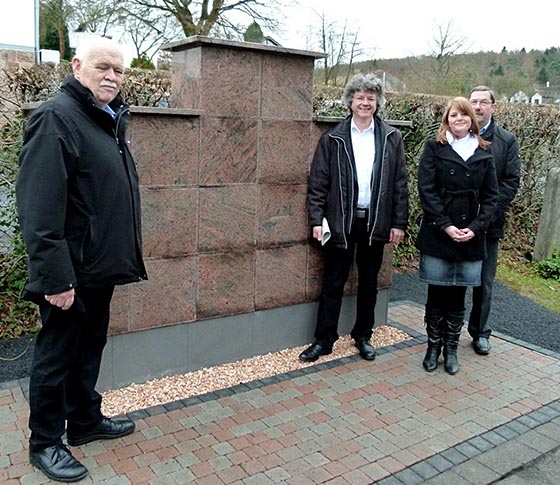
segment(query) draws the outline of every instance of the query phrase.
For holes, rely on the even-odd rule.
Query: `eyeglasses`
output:
[[[493,104],[491,101],[487,100],[470,100],[470,104],[473,106],[479,105],[483,107],[487,107]]]

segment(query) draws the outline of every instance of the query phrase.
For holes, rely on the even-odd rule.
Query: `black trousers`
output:
[[[338,324],[345,284],[348,279],[353,262],[356,248],[356,261],[358,272],[358,283],[356,317],[355,323],[350,335],[354,339],[370,339],[372,335],[377,294],[377,277],[383,261],[384,242],[373,242],[370,246],[366,225],[366,219],[355,219],[348,242],[348,249],[344,249],[326,246],[323,282],[319,303],[318,313],[315,334],[315,341],[331,347],[338,338]]]
[[[101,395],[94,390],[99,374],[102,353],[106,343],[110,314],[110,304],[114,286],[102,288],[77,288],[75,302],[69,310],[64,311],[46,302],[39,305],[43,325],[36,340],[30,378],[30,411],[29,426],[31,430],[30,443],[30,450],[35,451],[61,442],[61,438],[65,431],[65,420],[70,428],[78,430],[93,426],[101,420]]]
[[[487,256],[482,262],[481,286],[473,288],[472,299],[472,306],[468,326],[468,332],[474,340],[482,337],[489,338],[492,332],[492,329],[489,321],[489,317],[492,300],[493,284],[495,279],[497,268],[499,245],[499,239],[487,239],[486,243],[487,251]]]

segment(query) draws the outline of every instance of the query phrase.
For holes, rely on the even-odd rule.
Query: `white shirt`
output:
[[[353,152],[357,171],[357,177],[359,189],[358,202],[358,207],[365,208],[369,208],[371,196],[371,182],[372,172],[375,155],[374,125],[373,118],[369,127],[361,132],[356,125],[353,119],[351,121],[351,139],[353,148]]]

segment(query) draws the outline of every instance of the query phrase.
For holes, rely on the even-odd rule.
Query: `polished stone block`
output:
[[[201,125],[201,131],[202,143],[201,148],[200,181],[201,185],[213,185],[231,183],[247,183],[256,181],[258,125],[257,121],[237,118],[233,119],[225,118],[203,117]]]
[[[209,47],[205,50],[201,65],[202,73],[200,108],[215,115],[247,117],[254,117],[258,115],[260,105],[261,83],[260,75],[261,67],[261,56],[250,51]]]
[[[201,103],[201,92],[200,87],[202,75],[202,49],[198,46],[193,48],[172,53],[172,90],[171,105],[175,108],[200,109]]]
[[[200,121],[198,117],[163,116],[155,116],[136,113],[132,116],[131,125],[129,131],[131,149],[137,165],[141,185],[192,185],[198,183],[199,165],[199,129]]]
[[[310,142],[311,122],[279,121],[263,121],[258,163],[258,182],[263,183],[282,183],[299,184],[307,182],[311,152],[312,147]]]
[[[263,309],[286,305],[290,305],[303,302],[305,298],[306,272],[306,245],[297,245],[296,246],[282,247],[266,250],[258,250],[256,258],[256,276],[257,274],[255,299],[257,309]]]
[[[111,303],[111,313],[109,330],[108,335],[114,335],[121,334],[129,332],[130,328],[129,315],[130,317],[130,293],[131,285],[120,285],[115,287],[115,289]]]
[[[314,59],[302,56],[285,56],[275,55],[264,57],[262,71],[262,106],[261,115],[264,119],[311,120],[313,112],[313,77]]]
[[[184,322],[196,321],[196,296],[198,272],[197,257],[184,257],[186,258],[163,259],[150,259],[145,262],[149,280],[131,286],[130,305],[130,330],[133,331]]]
[[[323,274],[323,253],[321,248],[318,243],[311,242],[307,247],[307,263],[306,270],[307,268],[306,281],[306,301],[315,301],[319,299],[322,284]]]
[[[193,254],[197,251],[198,231],[198,188],[194,187],[190,188],[148,188],[144,187],[141,192],[142,200],[143,240],[143,253],[145,257],[162,257],[169,258]]]
[[[250,184],[246,185],[232,185],[217,187],[200,187],[199,233],[198,252],[222,251],[236,249],[244,250],[255,247],[257,235],[257,185]]]
[[[231,315],[241,313],[246,313],[254,311],[255,271],[255,260],[254,251],[244,253],[236,252],[200,255],[199,262],[198,294],[197,301],[197,315],[198,319],[222,315]]]
[[[258,246],[263,247],[275,246],[288,243],[303,242],[307,240],[308,232],[306,201],[307,185],[259,185],[259,223]]]

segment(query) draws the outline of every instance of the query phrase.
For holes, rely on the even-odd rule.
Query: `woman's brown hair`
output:
[[[480,148],[487,149],[490,142],[482,139],[479,134],[480,128],[474,110],[469,102],[470,101],[463,97],[456,97],[449,102],[442,117],[442,121],[437,134],[436,139],[440,143],[444,144],[448,143],[445,132],[450,131],[449,116],[451,109],[455,107],[464,114],[470,117],[472,122],[470,130],[470,134],[476,137],[478,140]]]

